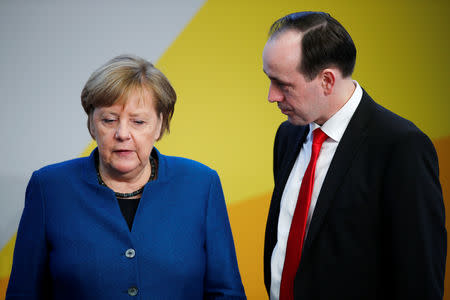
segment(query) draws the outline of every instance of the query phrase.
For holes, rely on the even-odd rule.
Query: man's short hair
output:
[[[344,78],[350,76],[353,72],[356,59],[356,49],[352,39],[344,27],[336,20],[327,13],[321,12],[297,12],[285,16],[273,23],[269,31],[269,38],[276,38],[277,35],[288,30],[294,30],[302,33],[301,48],[302,55],[299,70],[307,79],[312,80],[318,75],[320,71],[328,67],[335,67],[340,70]]]

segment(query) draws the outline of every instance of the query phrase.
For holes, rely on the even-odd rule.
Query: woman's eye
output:
[[[102,122],[106,124],[109,124],[114,122],[116,120],[112,119],[109,119],[105,118],[101,120],[103,121]]]
[[[138,125],[141,125],[145,123],[144,121],[140,120],[134,120],[134,123]]]

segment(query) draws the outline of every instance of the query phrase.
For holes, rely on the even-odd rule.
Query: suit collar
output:
[[[326,133],[328,137],[335,141],[339,143],[342,138],[345,131],[360,102],[362,97],[363,92],[357,81],[353,81],[355,86],[355,89],[352,95],[344,105],[330,118],[320,127],[322,131]],[[320,126],[315,123],[310,124],[311,131],[312,131]]]
[[[304,246],[302,255],[307,255],[312,243],[317,235],[336,192],[345,178],[345,176],[351,165],[353,159],[358,151],[360,144],[366,139],[368,125],[373,111],[375,102],[370,97],[363,89],[362,99],[347,127],[337,148],[322,186],[306,240]]]

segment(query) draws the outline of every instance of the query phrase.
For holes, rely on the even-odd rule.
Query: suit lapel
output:
[[[280,196],[280,200],[285,187],[287,181],[297,158],[303,144],[309,132],[309,126],[304,127],[300,127],[295,134],[292,142],[294,146],[290,145],[285,149],[287,153],[282,162],[283,165],[280,171],[279,181],[277,185],[277,191]]]
[[[305,243],[302,255],[306,256],[322,224],[335,194],[345,179],[345,177],[359,148],[360,144],[364,142],[367,132],[367,127],[373,108],[374,102],[364,90],[361,101],[350,122],[337,148],[323,183],[317,202]]]
[[[275,186],[270,205],[265,234],[264,259],[264,278],[266,287],[269,292],[270,287],[271,271],[270,269],[272,253],[277,241],[278,222],[280,210],[280,205],[281,199],[287,180],[303,143],[309,131],[309,126],[294,126],[290,124],[282,124],[276,137],[275,148],[274,164],[275,168]]]
[[[279,172],[275,179],[275,185],[269,210],[267,225],[267,230],[266,238],[268,243],[266,248],[270,251],[270,255],[277,241],[277,232],[280,209],[280,205],[282,196],[286,183],[299,152],[302,144],[303,144],[309,131],[309,126],[298,127],[298,126],[289,125],[289,131],[282,136],[279,136],[281,145],[277,145],[276,150],[277,159],[279,166]]]

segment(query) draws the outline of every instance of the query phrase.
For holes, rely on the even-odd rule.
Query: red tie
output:
[[[300,261],[305,234],[307,218],[313,190],[315,169],[318,156],[323,142],[327,139],[327,135],[319,128],[313,131],[313,138],[312,151],[310,161],[304,175],[301,185],[289,233],[284,264],[281,281],[280,292],[280,300],[293,300],[293,286],[294,280]]]

